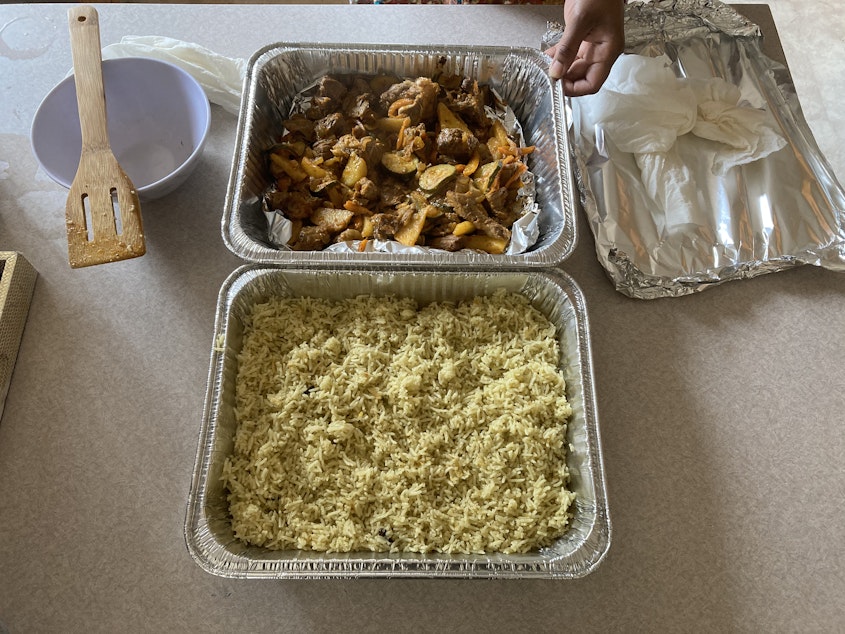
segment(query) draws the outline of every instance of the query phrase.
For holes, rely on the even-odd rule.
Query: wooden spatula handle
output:
[[[71,8],[68,12],[69,27],[77,98],[83,148],[102,149],[109,148],[105,98],[101,64],[102,59],[99,30],[99,17],[95,8],[89,5],[79,5]]]

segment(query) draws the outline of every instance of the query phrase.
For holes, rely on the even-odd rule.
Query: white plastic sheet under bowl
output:
[[[201,85],[188,73],[172,64],[154,59],[137,57],[103,60],[103,77],[110,142],[114,153],[123,168],[132,180],[142,200],[150,200],[164,196],[183,183],[197,165],[206,141],[210,125],[210,108],[208,99]],[[78,167],[81,150],[81,138],[74,77],[70,75],[58,84],[42,101],[33,120],[31,135],[32,148],[38,162],[52,179],[65,187],[70,187]]]

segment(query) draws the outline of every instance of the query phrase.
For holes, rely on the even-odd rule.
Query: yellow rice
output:
[[[235,536],[246,543],[273,549],[304,549],[333,552],[366,551],[469,553],[530,551],[549,544],[566,530],[574,495],[567,489],[566,425],[572,411],[566,399],[555,327],[521,295],[500,291],[489,297],[480,297],[455,305],[443,303],[420,306],[408,298],[363,296],[339,302],[309,298],[275,299],[256,305],[246,320],[236,384],[236,431],[233,454],[226,459],[223,471]]]

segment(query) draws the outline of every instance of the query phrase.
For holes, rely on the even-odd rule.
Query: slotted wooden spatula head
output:
[[[82,148],[79,166],[68,195],[66,210],[69,261],[73,268],[123,260],[143,255],[146,250],[142,224],[140,202],[135,186],[120,166],[112,151],[108,135],[105,96],[102,73],[98,14],[92,6],[80,5],[69,9],[69,26],[82,141]]]

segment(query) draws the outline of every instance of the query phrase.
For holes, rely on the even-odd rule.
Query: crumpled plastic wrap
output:
[[[726,5],[712,0],[662,0],[630,3],[626,8],[626,51],[599,95],[568,99],[572,114],[570,134],[576,180],[595,241],[598,258],[618,291],[632,297],[646,299],[695,293],[726,281],[747,278],[807,263],[845,272],[845,193],[819,150],[806,123],[786,69],[762,54],[760,29]],[[563,27],[551,22],[541,45],[545,48],[559,41]]]
[[[210,102],[220,106],[236,116],[239,112],[246,63],[244,59],[227,57],[214,52],[196,43],[186,42],[168,37],[150,35],[152,36],[124,36],[119,42],[103,47],[102,58],[107,59],[123,57],[150,57],[171,63],[181,68],[193,76],[205,90]]]

